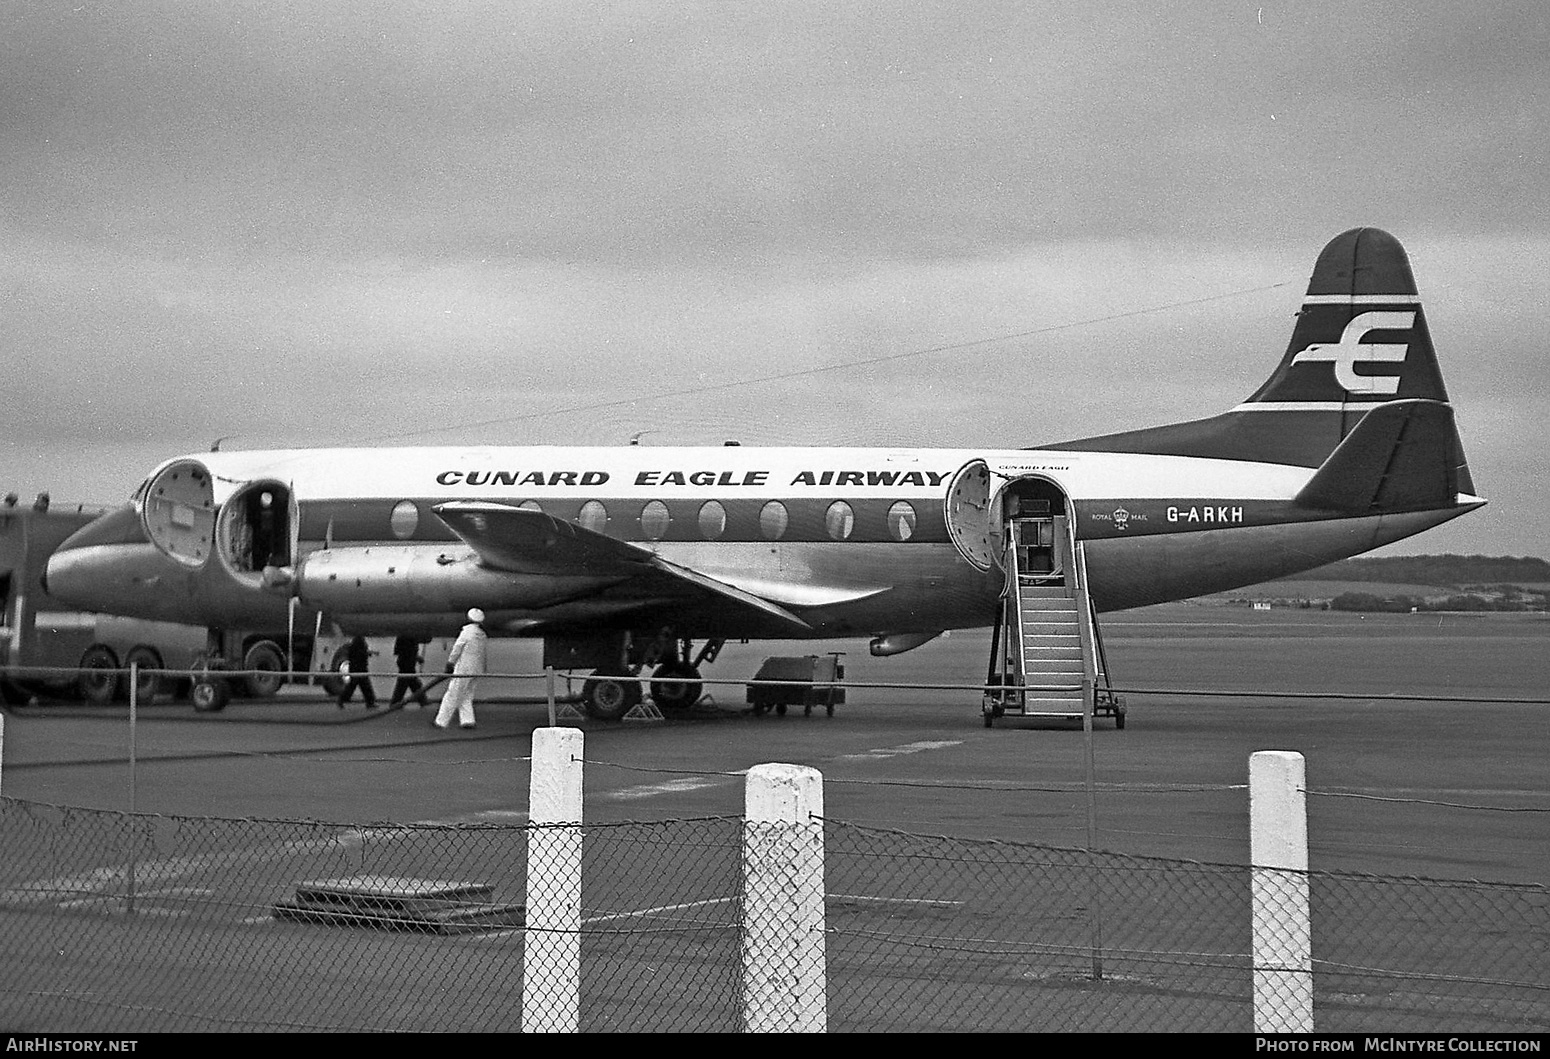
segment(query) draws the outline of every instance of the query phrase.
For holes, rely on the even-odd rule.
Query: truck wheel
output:
[[[76,685],[79,697],[88,704],[101,706],[110,704],[119,697],[122,681],[117,658],[111,649],[101,644],[92,644],[82,655],[78,666],[82,671],[77,678]]]
[[[140,670],[135,690],[138,705],[150,705],[162,690],[163,680],[161,674],[147,671],[164,669],[163,660],[157,650],[147,645],[137,645],[128,652],[124,661],[125,667],[137,666]]]
[[[284,682],[284,674],[289,668],[282,649],[273,641],[261,640],[251,645],[244,654],[242,669],[255,671],[243,677],[244,689],[249,696],[255,698],[270,698],[275,696]]]
[[[230,685],[226,680],[208,676],[202,676],[195,679],[190,692],[190,700],[196,712],[219,712],[229,703],[231,695]]]
[[[342,674],[345,669],[348,659],[348,645],[341,645],[334,653],[330,661],[328,674],[321,679],[321,685],[326,694],[332,699],[336,700],[344,690],[346,679]]]

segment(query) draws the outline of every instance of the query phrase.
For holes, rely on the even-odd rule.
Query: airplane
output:
[[[1206,418],[1023,449],[762,447],[402,447],[203,452],[169,459],[151,471],[130,501],[69,537],[47,564],[48,592],[82,609],[206,625],[218,651],[223,630],[327,619],[345,634],[451,635],[477,606],[492,636],[542,637],[545,665],[594,671],[583,685],[587,713],[615,720],[641,700],[641,668],[652,665],[652,698],[665,707],[698,700],[702,670],[729,640],[871,637],[876,656],[910,650],[947,630],[992,626],[1006,581],[1004,556],[1013,517],[1030,509],[1064,513],[1069,534],[1083,544],[1093,609],[1106,612],[1210,593],[1290,575],[1406,538],[1484,505],[1473,486],[1407,256],[1395,237],[1372,227],[1341,233],[1319,255],[1286,351],[1268,380],[1235,408]]]

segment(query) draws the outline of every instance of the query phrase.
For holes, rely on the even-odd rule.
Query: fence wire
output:
[[[259,1031],[336,1029],[391,1032],[516,1030],[522,1028],[523,954],[529,825],[355,825],[140,815],[0,799],[0,1020],[16,1032]],[[825,821],[827,1023],[832,1030],[1252,1031],[1250,868],[900,833]],[[1327,1031],[1522,1031],[1550,1029],[1550,991],[1546,975],[1550,898],[1547,888],[1310,872],[1316,1029]],[[743,820],[720,818],[583,826],[580,1029],[594,1031],[725,1031],[742,1029]],[[430,889],[442,895],[370,909],[305,901],[364,883],[376,891]]]

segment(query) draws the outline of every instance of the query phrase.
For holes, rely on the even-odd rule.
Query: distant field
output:
[[[1403,595],[1420,597],[1458,594],[1461,590],[1451,586],[1402,583],[1317,580],[1288,580],[1271,582],[1235,589],[1198,598],[1214,602],[1237,598],[1258,599],[1330,599],[1348,592],[1358,592],[1387,597]]]
[[[1159,638],[1223,638],[1275,636],[1354,638],[1363,640],[1373,637],[1431,637],[1444,628],[1451,636],[1474,637],[1542,638],[1550,635],[1550,616],[1540,612],[1502,611],[1394,613],[1362,613],[1318,608],[1280,607],[1259,611],[1246,606],[1226,606],[1224,597],[1156,605],[1100,615],[1100,625],[1107,639],[1140,636]],[[967,637],[978,633],[958,633],[955,637]]]

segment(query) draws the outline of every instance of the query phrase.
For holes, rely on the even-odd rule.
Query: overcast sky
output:
[[[1550,292],[1550,7],[1541,0],[1055,3],[813,2],[197,2],[0,0],[0,490],[97,503],[123,500],[156,461],[187,451],[327,444],[594,443],[700,443],[1021,446],[1217,413],[1250,394],[1280,359],[1316,253],[1339,231],[1364,223],[1388,229],[1409,248],[1484,510],[1387,551],[1550,555],[1547,509]]]

